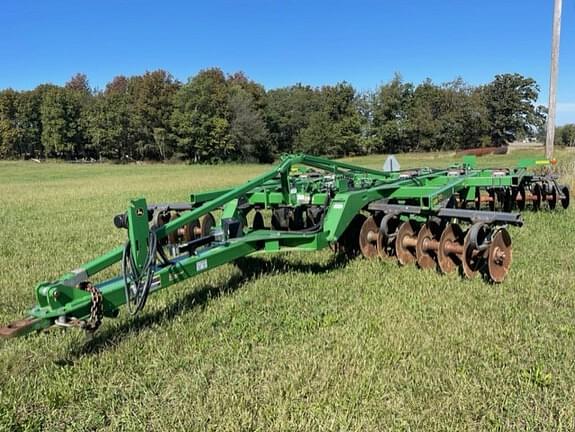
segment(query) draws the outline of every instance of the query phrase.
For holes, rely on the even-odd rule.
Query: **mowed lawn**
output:
[[[359,258],[342,264],[329,251],[253,257],[209,272],[152,296],[141,316],[107,319],[91,341],[82,332],[58,330],[0,342],[0,430],[190,430],[310,431],[315,430],[575,430],[575,210],[525,214],[525,227],[511,229],[514,244],[512,272],[502,285],[490,285],[479,279],[467,281],[454,274],[445,276],[387,262]],[[62,163],[0,162],[0,323],[22,317],[33,303],[33,287],[38,281],[49,280],[122,243],[126,232],[114,228],[111,217],[125,209],[130,197],[146,196],[149,202],[185,201],[191,192],[241,183],[270,167],[258,165],[191,166],[187,165],[74,165]],[[458,160],[451,154],[399,155],[403,166],[444,166]],[[559,151],[560,169],[572,187],[575,153]],[[507,165],[530,153],[515,152],[508,156],[490,156],[479,160],[484,165]],[[351,159],[354,163],[381,168],[384,155]]]

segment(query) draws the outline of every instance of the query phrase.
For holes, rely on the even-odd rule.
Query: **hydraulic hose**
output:
[[[125,289],[126,305],[128,312],[133,316],[143,309],[150,291],[154,274],[156,264],[157,244],[157,236],[152,229],[149,234],[147,256],[141,270],[138,270],[131,252],[131,245],[129,240],[125,243],[121,263]]]

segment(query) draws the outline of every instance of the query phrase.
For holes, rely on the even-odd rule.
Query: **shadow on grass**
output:
[[[236,260],[234,264],[239,268],[241,272],[233,276],[226,282],[218,286],[209,285],[197,290],[187,293],[175,302],[162,309],[149,313],[138,315],[126,322],[97,333],[90,339],[81,345],[72,347],[66,358],[54,362],[61,366],[72,366],[75,360],[84,355],[97,354],[120,343],[126,337],[157,324],[162,324],[196,307],[201,307],[211,299],[233,292],[250,280],[264,275],[276,273],[291,272],[321,274],[342,266],[348,262],[348,258],[343,255],[334,255],[332,259],[325,264],[313,263],[290,262],[279,256],[275,256],[270,259],[265,259],[254,257],[247,257]]]

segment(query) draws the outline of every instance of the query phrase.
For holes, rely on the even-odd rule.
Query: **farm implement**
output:
[[[420,169],[386,172],[305,155],[285,156],[276,168],[238,187],[192,194],[186,203],[149,204],[144,198],[132,200],[126,212],[114,217],[114,226],[127,231],[127,242],[53,281],[40,283],[35,289],[36,304],[27,317],[0,328],[0,337],[12,337],[53,326],[78,327],[93,332],[99,327],[104,317],[116,317],[122,305],[133,315],[143,310],[150,294],[202,273],[252,254],[288,251],[314,251],[329,247],[338,253],[350,256],[361,254],[367,258],[396,259],[400,265],[414,264],[423,269],[435,269],[443,274],[459,270],[465,279],[481,275],[492,283],[503,282],[512,264],[512,241],[507,229],[509,225],[522,226],[523,220],[516,210],[569,207],[569,189],[548,172],[549,161],[522,161],[517,168],[476,169],[474,157],[465,157],[463,163],[444,169]],[[102,273],[117,275],[108,279],[102,277]]]

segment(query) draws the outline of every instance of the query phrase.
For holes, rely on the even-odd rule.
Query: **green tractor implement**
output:
[[[479,274],[492,283],[503,282],[512,264],[512,241],[506,226],[523,224],[521,214],[512,210],[549,208],[554,210],[559,202],[566,209],[569,204],[569,189],[548,173],[537,173],[536,167],[549,165],[549,161],[522,161],[517,168],[477,169],[474,157],[465,157],[463,163],[443,169],[421,169],[387,172],[311,156],[298,154],[284,157],[273,170],[234,188],[192,194],[186,203],[148,204],[144,198],[132,199],[127,211],[114,217],[115,227],[127,230],[127,242],[53,281],[40,283],[35,289],[36,304],[29,312],[29,316],[0,328],[0,337],[13,337],[54,326],[77,327],[93,332],[99,327],[104,317],[116,317],[123,306],[133,315],[143,309],[150,294],[202,273],[252,254],[291,251],[315,251],[329,247],[349,257],[360,254],[368,258],[395,259],[402,265],[414,263],[421,268],[447,273],[459,270],[464,277],[473,278]],[[98,274],[119,264],[117,276],[97,282]]]

